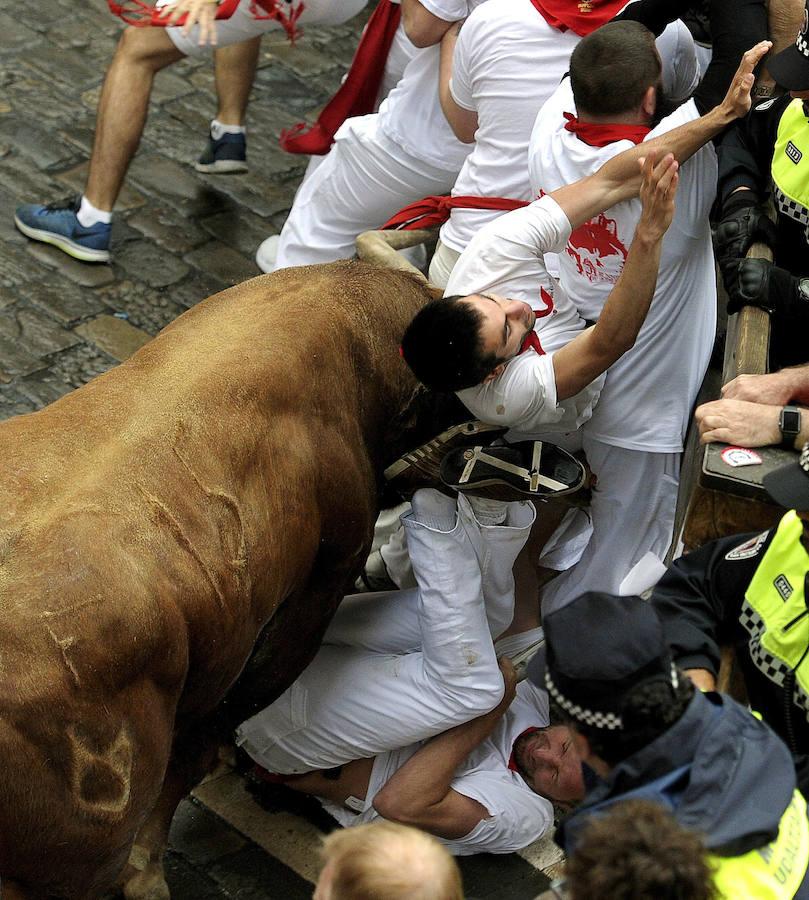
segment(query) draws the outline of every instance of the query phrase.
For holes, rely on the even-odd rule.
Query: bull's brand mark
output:
[[[787,144],[785,152],[788,157],[794,164],[798,164],[802,158],[802,153],[790,139]]]
[[[617,221],[602,214],[575,229],[570,235],[566,248],[566,254],[575,262],[578,273],[585,276],[592,282],[600,282],[615,283],[622,272],[627,255],[627,249],[618,236]]]
[[[776,589],[784,601],[788,600],[793,592],[793,588],[785,575],[779,574],[773,582]]]

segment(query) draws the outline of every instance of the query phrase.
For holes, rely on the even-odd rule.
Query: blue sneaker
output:
[[[28,204],[18,206],[14,218],[15,226],[29,238],[54,245],[70,256],[85,262],[108,262],[110,258],[109,250],[111,230],[111,225],[99,222],[89,227],[82,226],[76,214],[80,206],[80,196],[46,205]]]
[[[244,133],[236,134],[226,133],[217,139],[209,137],[208,146],[195,165],[195,169],[200,172],[221,174],[230,173],[242,173],[248,170],[246,147],[246,137]]]

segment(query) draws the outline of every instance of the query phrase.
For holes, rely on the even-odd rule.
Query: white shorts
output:
[[[243,0],[229,19],[216,21],[217,44],[213,48],[209,45],[199,46],[199,29],[195,26],[188,35],[182,34],[182,27],[168,27],[166,31],[178,50],[186,56],[199,56],[216,48],[239,43],[253,38],[271,30],[279,30],[282,26],[274,19],[256,19],[250,11],[250,0]],[[368,0],[306,0],[299,22],[300,26],[313,25],[338,25],[350,19],[366,6]]]

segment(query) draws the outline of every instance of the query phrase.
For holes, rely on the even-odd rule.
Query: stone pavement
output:
[[[279,32],[265,37],[249,114],[249,174],[242,176],[204,176],[190,167],[205,145],[208,123],[216,108],[210,59],[186,60],[157,76],[146,132],[120,197],[113,226],[112,265],[83,265],[47,245],[27,241],[12,225],[13,208],[20,202],[48,202],[82,190],[101,83],[122,26],[108,14],[105,0],[46,0],[36,3],[0,1],[0,262],[0,419],[37,410],[123,360],[186,309],[211,294],[259,273],[252,256],[263,238],[280,230],[307,160],[283,153],[276,143],[281,130],[305,118],[311,120],[336,87],[351,58],[362,21],[327,29],[309,29],[293,49]],[[240,777],[226,773],[204,785],[178,810],[166,866],[175,900],[226,898],[285,900],[309,897],[317,871],[318,828],[307,820],[284,813],[267,813],[244,791]],[[467,858],[461,861],[468,893],[477,897],[529,900],[547,886],[542,870],[559,857],[548,842],[516,856]]]
[[[307,160],[281,152],[277,140],[281,130],[305,118],[313,119],[319,106],[331,95],[351,58],[361,23],[356,20],[341,27],[308,30],[293,49],[279,31],[265,37],[249,114],[249,173],[245,176],[204,176],[190,166],[205,146],[209,121],[216,109],[210,58],[186,60],[157,75],[146,131],[115,211],[112,266],[78,263],[49,245],[27,241],[13,226],[12,213],[19,202],[47,202],[81,190],[85,179],[100,86],[122,27],[109,13],[105,0],[48,0],[38,3],[0,3],[0,241],[0,419],[38,409],[120,361],[186,309],[212,293],[260,273],[252,258],[259,242],[282,226]]]

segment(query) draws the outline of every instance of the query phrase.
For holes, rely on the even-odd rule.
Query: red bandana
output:
[[[552,27],[564,32],[570,30],[583,37],[605,24],[621,11],[626,4],[626,0],[579,0],[575,3],[565,0],[531,0],[532,4],[548,23]]]
[[[636,144],[642,142],[651,130],[649,126],[613,123],[591,123],[579,121],[577,117],[571,113],[566,112],[562,114],[566,120],[565,129],[574,134],[586,144],[596,147],[603,147],[620,140],[629,140]]]
[[[506,211],[511,211],[528,205],[528,201],[493,197],[453,196],[428,196],[403,208],[381,226],[381,230],[411,230],[442,225],[450,218],[451,210],[455,208]]]
[[[532,349],[539,355],[545,355],[537,332],[531,329],[527,334],[518,353],[518,355]],[[533,310],[537,319],[546,317],[553,311],[554,307],[553,298],[542,286],[540,289],[540,297],[546,306],[541,310]]]
[[[340,88],[323,109],[314,125],[303,121],[281,132],[280,145],[286,152],[313,155],[322,155],[328,152],[333,142],[335,133],[346,119],[367,114],[373,111],[382,82],[386,63],[392,42],[400,21],[401,6],[388,0],[380,0],[363,31],[348,73]],[[268,0],[252,0],[263,6]]]
[[[522,737],[535,733],[542,730],[540,727],[529,727],[522,732],[514,741],[512,745],[512,751],[507,766],[509,770],[517,772],[519,771],[516,761],[514,746]]]
[[[541,345],[538,335],[532,328],[528,332],[517,355],[519,355],[532,349],[539,355],[545,355],[545,352]]]

